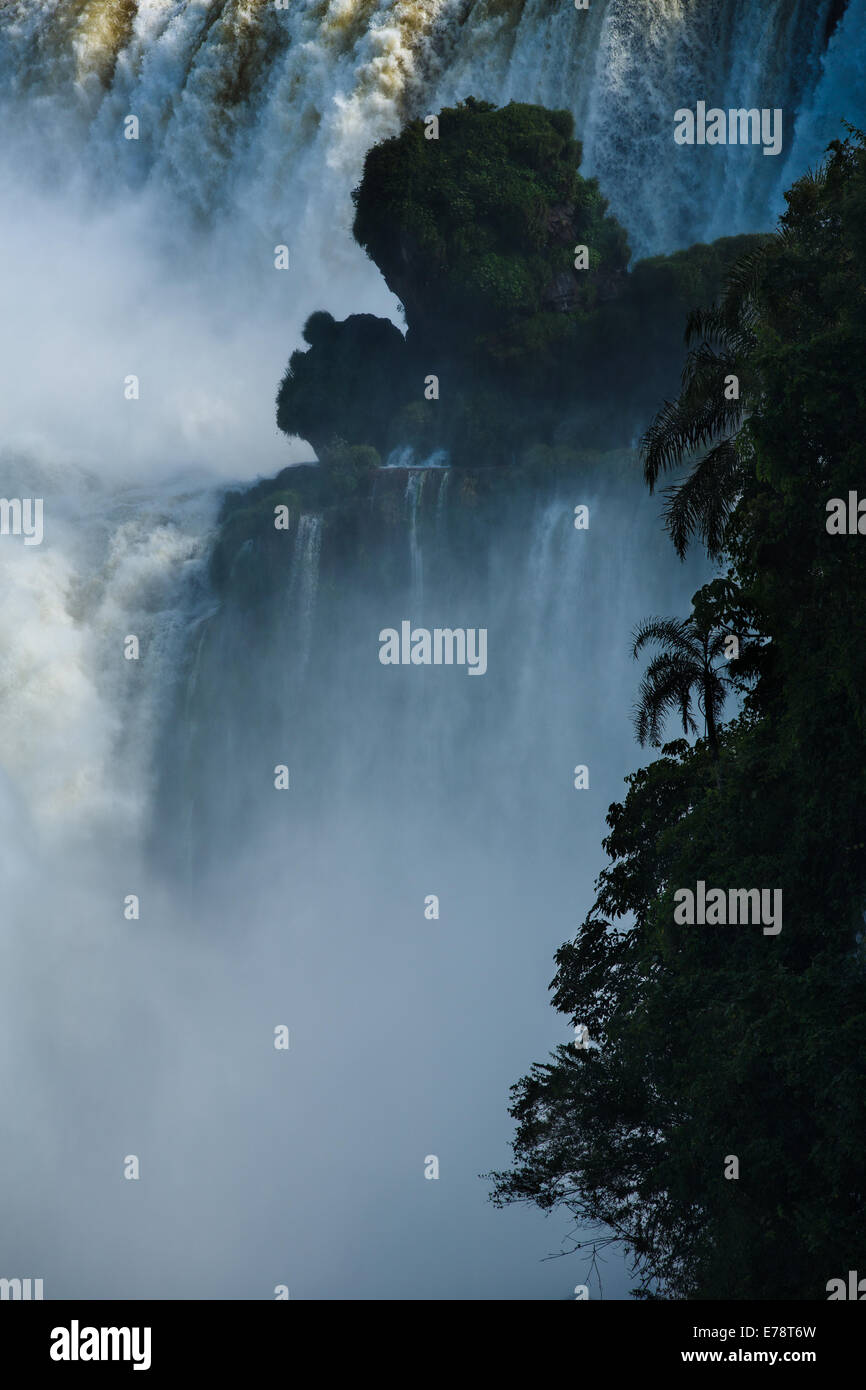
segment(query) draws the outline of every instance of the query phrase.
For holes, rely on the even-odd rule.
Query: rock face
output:
[[[727,265],[751,242],[742,237],[641,263],[629,272],[627,235],[609,212],[596,181],[579,175],[581,152],[570,113],[515,103],[500,109],[471,98],[439,115],[439,139],[427,139],[421,119],[369,152],[356,200],[354,232],[405,309],[407,337],[388,321],[358,314],[338,323],[325,312],[312,315],[303,333],[310,350],[293,353],[278,393],[278,427],[311,441],[320,457],[349,446],[372,446],[382,455],[406,445],[424,457],[444,448],[458,467],[517,462],[531,445],[619,448],[645,426],[659,396],[674,391],[681,366],[683,322],[689,310],[716,297]]]

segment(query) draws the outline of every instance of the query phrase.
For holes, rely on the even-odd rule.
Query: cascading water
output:
[[[305,514],[300,517],[298,523],[298,533],[289,589],[288,604],[291,611],[299,615],[299,646],[290,665],[298,680],[304,676],[309,658],[315,611],[315,603],[318,585],[322,522],[320,516]]]
[[[418,536],[418,511],[426,476],[426,470],[407,473],[406,494],[406,501],[409,520],[409,539],[411,570],[411,596],[414,604],[421,603],[423,595],[423,556]]]
[[[584,170],[597,176],[615,214],[628,229],[633,250],[643,256],[738,232],[764,229],[781,206],[783,157],[765,158],[757,148],[691,148],[681,157],[658,157],[667,144],[673,152],[673,111],[704,99],[709,107],[782,108],[785,114],[785,150],[796,142],[796,118],[802,99],[816,84],[831,4],[804,0],[775,0],[757,6],[749,0],[712,6],[699,0],[609,0],[578,13],[572,6],[537,0],[507,7],[483,2],[472,6],[455,52],[435,92],[439,100],[453,101],[468,92],[494,101],[527,100],[572,111],[584,150]]]
[[[149,813],[147,789],[151,773],[150,756],[170,692],[171,677],[186,646],[190,626],[210,604],[205,581],[207,553],[219,501],[218,490],[199,479],[183,479],[158,487],[107,488],[98,478],[65,467],[62,479],[29,458],[6,458],[3,464],[3,496],[40,495],[48,499],[49,529],[42,547],[29,549],[19,537],[4,537],[0,558],[4,597],[0,616],[4,657],[0,724],[6,772],[23,792],[39,830],[52,836],[118,834],[135,841]],[[134,634],[150,673],[142,680],[140,662],[124,659],[124,638]],[[125,770],[117,777],[118,760]]]
[[[692,149],[684,159],[658,159],[660,141],[672,144],[673,110],[703,98],[709,105],[782,108],[786,116],[786,152],[796,151],[796,120],[822,78],[822,52],[838,0],[774,0],[759,7],[746,0],[710,6],[699,0],[598,0],[585,13],[551,0],[465,0],[309,0],[279,12],[265,0],[107,5],[98,0],[47,5],[22,0],[0,13],[1,84],[43,167],[82,157],[106,196],[150,183],[172,198],[174,231],[185,216],[229,217],[235,261],[292,234],[301,266],[321,266],[322,227],[329,226],[327,253],[348,256],[349,192],[370,144],[398,130],[401,120],[471,94],[494,102],[529,101],[572,110],[585,153],[585,171],[597,175],[639,253],[655,253],[698,240],[763,227],[780,204],[784,159],[762,159],[760,149]],[[859,0],[853,0],[834,37],[837,52],[860,53]],[[857,109],[829,109],[831,138],[843,114],[856,121],[863,108],[862,86],[845,94]],[[127,115],[139,119],[138,139],[122,138]]]
[[[626,653],[630,627],[649,612],[680,612],[702,575],[671,560],[652,501],[611,465],[573,483],[486,497],[442,459],[393,458],[353,521],[303,512],[266,549],[240,546],[220,584],[209,567],[224,482],[273,473],[292,456],[273,430],[273,389],[310,310],[399,312],[351,237],[349,196],[368,146],[414,115],[467,95],[570,107],[586,157],[640,253],[770,224],[782,189],[847,119],[862,123],[863,0],[850,0],[824,53],[831,4],[599,0],[586,13],[548,0],[330,0],[277,9],[261,0],[190,3],[16,2],[0,9],[0,68],[3,198],[4,399],[0,400],[0,494],[45,498],[45,544],[2,536],[0,848],[6,888],[2,1006],[3,1066],[4,1238],[2,1274],[41,1273],[49,1296],[266,1297],[283,1281],[296,1297],[559,1297],[571,1272],[539,1260],[563,1239],[562,1227],[488,1209],[476,1173],[508,1161],[507,1088],[532,1059],[566,1038],[544,1001],[552,954],[589,905],[606,809],[637,757],[627,720],[637,675]],[[697,101],[786,109],[786,152],[776,160],[751,149],[670,151],[673,109]],[[487,630],[488,671],[382,666],[379,633],[402,623]],[[125,1154],[140,1154],[142,1182],[122,1181]],[[292,1029],[285,1058],[270,1043],[278,1023]],[[440,1156],[440,1182],[422,1179],[428,1153]],[[274,270],[275,245],[290,246],[290,272]],[[574,765],[589,765],[590,791],[574,790]],[[571,525],[577,503],[590,506],[589,531]],[[140,400],[123,398],[128,373],[141,379]],[[124,139],[126,116],[138,118],[139,140]],[[129,894],[140,898],[140,918],[123,916]],[[629,1286],[617,1266],[605,1296]],[[276,767],[289,768],[289,790],[275,789]],[[429,894],[440,897],[440,917],[424,917]]]

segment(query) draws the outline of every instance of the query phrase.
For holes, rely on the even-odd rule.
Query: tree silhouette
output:
[[[736,263],[729,272],[720,305],[690,313],[684,337],[689,350],[683,370],[681,392],[676,402],[666,401],[641,440],[640,449],[646,482],[653,493],[661,473],[679,467],[695,452],[706,449],[683,482],[666,490],[665,523],[681,559],[696,533],[713,559],[721,558],[727,521],[739,497],[746,474],[740,432],[748,413],[749,402],[760,392],[753,363],[756,342],[755,325],[758,318],[761,276],[770,244],[784,242],[787,234],[783,229]],[[736,397],[732,395],[731,376],[737,379]]]
[[[707,740],[714,760],[719,756],[718,727],[731,679],[717,663],[723,656],[727,631],[700,623],[693,615],[683,620],[655,617],[641,623],[634,634],[633,655],[636,659],[645,646],[655,643],[662,648],[649,665],[640,686],[634,721],[637,738],[642,746],[649,742],[656,746],[660,744],[663,724],[670,713],[679,711],[684,733],[695,734],[699,731],[693,713],[694,704],[704,717]]]

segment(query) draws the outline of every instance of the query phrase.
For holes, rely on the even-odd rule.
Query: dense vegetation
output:
[[[562,301],[585,312],[616,289],[616,279],[624,274],[630,257],[624,229],[610,216],[596,180],[582,178],[578,171],[583,151],[574,136],[572,115],[515,102],[502,109],[471,99],[440,114],[438,139],[427,139],[422,121],[412,121],[399,136],[373,147],[366,158],[363,182],[356,192],[355,237],[382,271],[385,280],[404,305],[410,330],[447,344],[469,332],[495,353],[494,335],[555,310]],[[574,243],[588,245],[591,275],[580,276],[574,271]]]
[[[685,468],[668,494],[668,525],[679,552],[699,539],[722,564],[722,574],[695,596],[691,615],[647,626],[637,644],[658,646],[635,710],[639,735],[657,744],[665,716],[674,714],[689,733],[696,709],[713,711],[706,737],[667,744],[653,763],[629,777],[625,801],[611,806],[597,898],[575,940],[558,951],[553,1003],[599,1046],[564,1045],[514,1087],[515,1165],[494,1176],[494,1201],[568,1207],[583,1223],[604,1223],[632,1255],[639,1296],[699,1299],[824,1299],[827,1282],[862,1266],[866,1207],[862,1142],[866,1133],[866,955],[863,940],[866,887],[866,650],[861,635],[866,596],[866,534],[828,534],[827,502],[866,488],[866,151],[862,134],[831,145],[825,167],[792,187],[777,235],[738,264],[716,309],[693,314],[681,396],[663,407],[643,440],[644,471],[653,488],[664,470]],[[782,889],[783,930],[766,936],[760,926],[682,926],[674,921],[673,894],[702,880],[710,886]],[[740,708],[726,725],[718,719],[728,682],[740,690]],[[720,637],[738,637],[739,657],[725,658]],[[725,1177],[726,1159],[739,1158],[739,1178]],[[739,378],[740,399],[731,396],[730,375]]]
[[[712,301],[730,264],[760,238],[738,237],[639,262],[630,272],[626,232],[610,214],[597,182],[578,173],[582,153],[570,113],[513,102],[502,109],[471,99],[438,114],[438,139],[426,138],[431,128],[419,119],[369,152],[356,198],[355,234],[405,308],[407,335],[371,315],[354,315],[339,323],[326,313],[313,314],[304,331],[309,350],[293,352],[277,398],[278,427],[309,440],[320,454],[336,440],[385,452],[410,444],[423,456],[445,447],[458,467],[518,464],[531,447],[615,448],[628,443],[661,394],[673,388],[679,363],[683,317],[691,304]],[[438,378],[438,399],[424,394],[429,376]],[[586,247],[586,269],[576,267],[578,247]]]

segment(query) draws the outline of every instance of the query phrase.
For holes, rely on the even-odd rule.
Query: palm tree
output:
[[[761,273],[770,245],[784,239],[784,231],[738,262],[730,271],[720,306],[693,312],[688,318],[685,341],[690,348],[683,371],[680,398],[665,402],[641,440],[640,450],[649,489],[653,492],[661,473],[680,466],[695,452],[706,449],[684,481],[666,491],[665,522],[681,559],[696,532],[713,558],[720,558],[727,520],[740,495],[746,474],[736,439],[746,416],[749,399],[757,390],[751,360],[754,351]],[[739,393],[732,399],[725,380],[735,375]]]
[[[694,701],[705,722],[705,733],[713,759],[719,761],[718,726],[728,690],[733,683],[723,668],[717,665],[723,654],[728,633],[724,629],[703,625],[693,615],[686,619],[652,618],[640,624],[634,635],[633,655],[636,659],[644,647],[653,642],[663,649],[652,659],[641,683],[634,718],[637,739],[642,746],[648,741],[657,747],[660,742],[662,727],[668,715],[676,709],[680,713],[684,734],[695,734],[699,731],[693,715]]]

